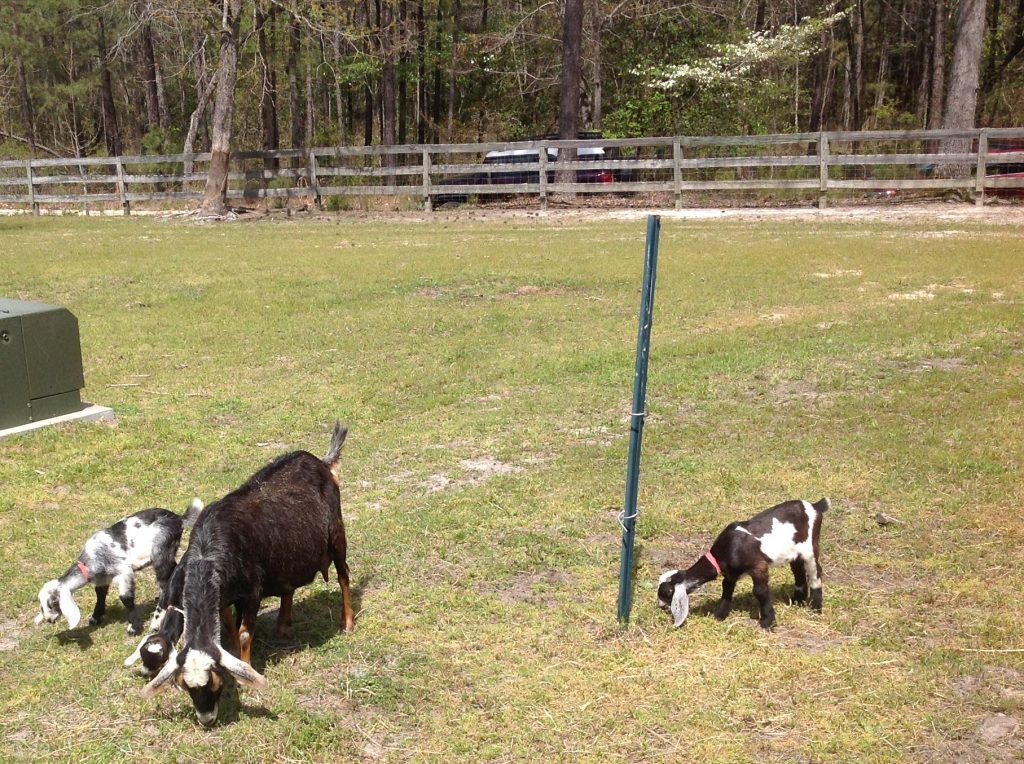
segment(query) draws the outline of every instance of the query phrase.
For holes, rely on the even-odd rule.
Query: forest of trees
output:
[[[217,151],[218,130],[227,127],[232,149],[504,140],[576,130],[600,130],[609,137],[937,127],[946,125],[1017,126],[1024,122],[1024,0],[539,0],[4,0],[0,5],[0,158]]]

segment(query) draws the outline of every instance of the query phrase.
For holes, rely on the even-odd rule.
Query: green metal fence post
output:
[[[643,426],[646,413],[645,405],[651,329],[653,317],[654,296],[660,228],[660,216],[650,215],[648,220],[643,281],[638,332],[629,448],[628,453],[625,500],[621,520],[623,532],[619,585],[618,618],[621,623],[628,623],[632,602],[632,587],[635,531],[640,458]]]

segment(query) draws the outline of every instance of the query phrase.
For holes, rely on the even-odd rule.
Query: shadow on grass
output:
[[[55,635],[58,642],[61,646],[76,645],[82,651],[89,649],[93,646],[92,632],[104,628],[103,624],[98,625],[89,625],[84,628],[68,629],[58,633]]]
[[[321,646],[343,632],[342,600],[340,588],[335,581],[328,589],[320,588],[309,596],[295,602],[291,628],[279,637],[275,631],[279,608],[270,608],[260,613],[257,619],[253,660],[255,668],[262,673],[266,667],[274,665],[287,655],[303,650]],[[350,589],[354,613],[359,613],[362,607],[362,597],[369,580],[369,576],[363,576],[351,583]]]

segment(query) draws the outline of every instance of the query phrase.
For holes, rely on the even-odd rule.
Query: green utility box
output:
[[[78,324],[76,317],[65,308],[40,303],[0,298],[0,430],[81,411],[84,407],[80,395],[84,380]]]

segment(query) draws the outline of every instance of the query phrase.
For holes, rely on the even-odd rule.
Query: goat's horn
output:
[[[220,653],[219,663],[234,676],[240,684],[258,690],[265,690],[269,684],[264,676],[260,674],[248,664],[222,649]]]
[[[142,689],[142,698],[151,698],[165,689],[179,668],[176,659],[177,653],[173,648],[166,662],[156,677],[152,680]]]

